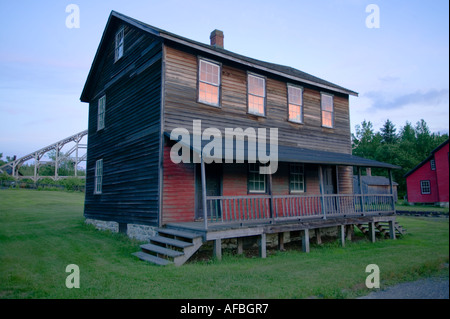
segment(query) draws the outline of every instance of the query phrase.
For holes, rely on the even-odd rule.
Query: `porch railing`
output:
[[[293,219],[298,220],[311,218],[343,217],[352,215],[361,216],[371,214],[376,214],[391,213],[395,212],[394,199],[393,195],[343,194],[324,195],[273,195],[223,196],[206,196],[207,212],[207,220],[208,224],[245,222],[270,221],[280,221]]]

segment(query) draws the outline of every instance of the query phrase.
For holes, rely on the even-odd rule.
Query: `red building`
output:
[[[408,202],[415,203],[434,203],[443,206],[449,204],[449,140],[448,140],[432,151],[430,156],[405,175],[407,186],[407,192]]]

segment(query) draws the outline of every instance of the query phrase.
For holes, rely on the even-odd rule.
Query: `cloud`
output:
[[[389,83],[396,82],[400,80],[400,77],[391,76],[387,75],[388,76],[379,77],[379,79],[378,77],[379,81],[386,83]]]
[[[415,92],[396,96],[390,99],[386,98],[386,94],[384,92],[376,91],[367,92],[364,96],[368,98],[373,102],[370,110],[380,110],[399,109],[405,106],[413,104],[419,104],[429,106],[443,103],[444,102],[448,102],[449,96],[449,89],[444,89],[438,90],[434,89],[426,92],[417,91]]]

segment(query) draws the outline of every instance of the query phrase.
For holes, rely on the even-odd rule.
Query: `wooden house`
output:
[[[407,200],[411,203],[426,203],[439,205],[448,207],[449,203],[449,140],[447,140],[432,151],[430,155],[405,175],[407,187]]]
[[[353,194],[353,167],[379,167],[391,170],[396,166],[352,156],[350,135],[349,96],[358,96],[355,92],[293,68],[250,58],[224,49],[224,33],[215,29],[210,36],[210,44],[201,43],[154,27],[113,11],[108,21],[81,96],[81,101],[89,103],[89,136],[88,140],[85,215],[88,223],[150,241],[138,255],[142,259],[165,264],[163,256],[173,258],[176,264],[181,264],[206,241],[214,240],[215,254],[220,257],[221,239],[238,238],[238,252],[244,236],[257,236],[264,257],[266,234],[278,234],[282,245],[282,234],[291,231],[302,231],[305,251],[309,249],[309,231],[323,227],[340,227],[342,233],[355,225],[369,224],[375,236],[375,223],[388,222],[391,227],[391,236],[395,236],[395,212],[392,194],[382,195]],[[248,160],[234,161],[216,154],[214,160],[202,151],[206,141],[202,139],[195,145],[195,123],[201,123],[202,129],[213,128],[222,135],[223,146],[226,128],[278,129],[277,169],[274,174],[261,174],[261,162]],[[171,140],[171,132],[179,127],[187,130],[193,142],[184,145],[192,162],[175,163],[171,158],[171,150],[180,140]],[[232,152],[249,152],[249,136],[243,144],[232,141]]]
[[[359,184],[359,176],[353,176],[353,189],[356,194],[361,194],[361,189],[364,194],[391,194],[390,183],[389,178],[382,176],[376,176],[372,175],[370,168],[366,168],[366,175],[360,177],[360,179],[362,186],[360,191]],[[394,197],[394,201],[397,202],[398,198],[398,183],[392,181],[393,190],[392,190]]]

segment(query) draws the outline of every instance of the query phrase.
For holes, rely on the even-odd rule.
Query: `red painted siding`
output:
[[[447,143],[446,145],[437,151],[434,155],[436,166],[436,173],[437,183],[439,198],[439,202],[449,202],[449,144]]]
[[[437,184],[435,171],[432,171],[431,168],[430,161],[427,161],[412,174],[407,177],[407,187],[408,201],[414,203],[414,202],[421,203],[432,203],[437,202],[439,198],[437,188]],[[426,181],[426,180],[430,181],[431,190],[430,194],[421,194],[421,181]]]
[[[170,147],[165,145],[164,150],[163,175],[163,197],[162,218],[163,224],[171,222],[190,222],[195,220],[195,183],[194,164],[176,164],[171,161],[170,156]]]

